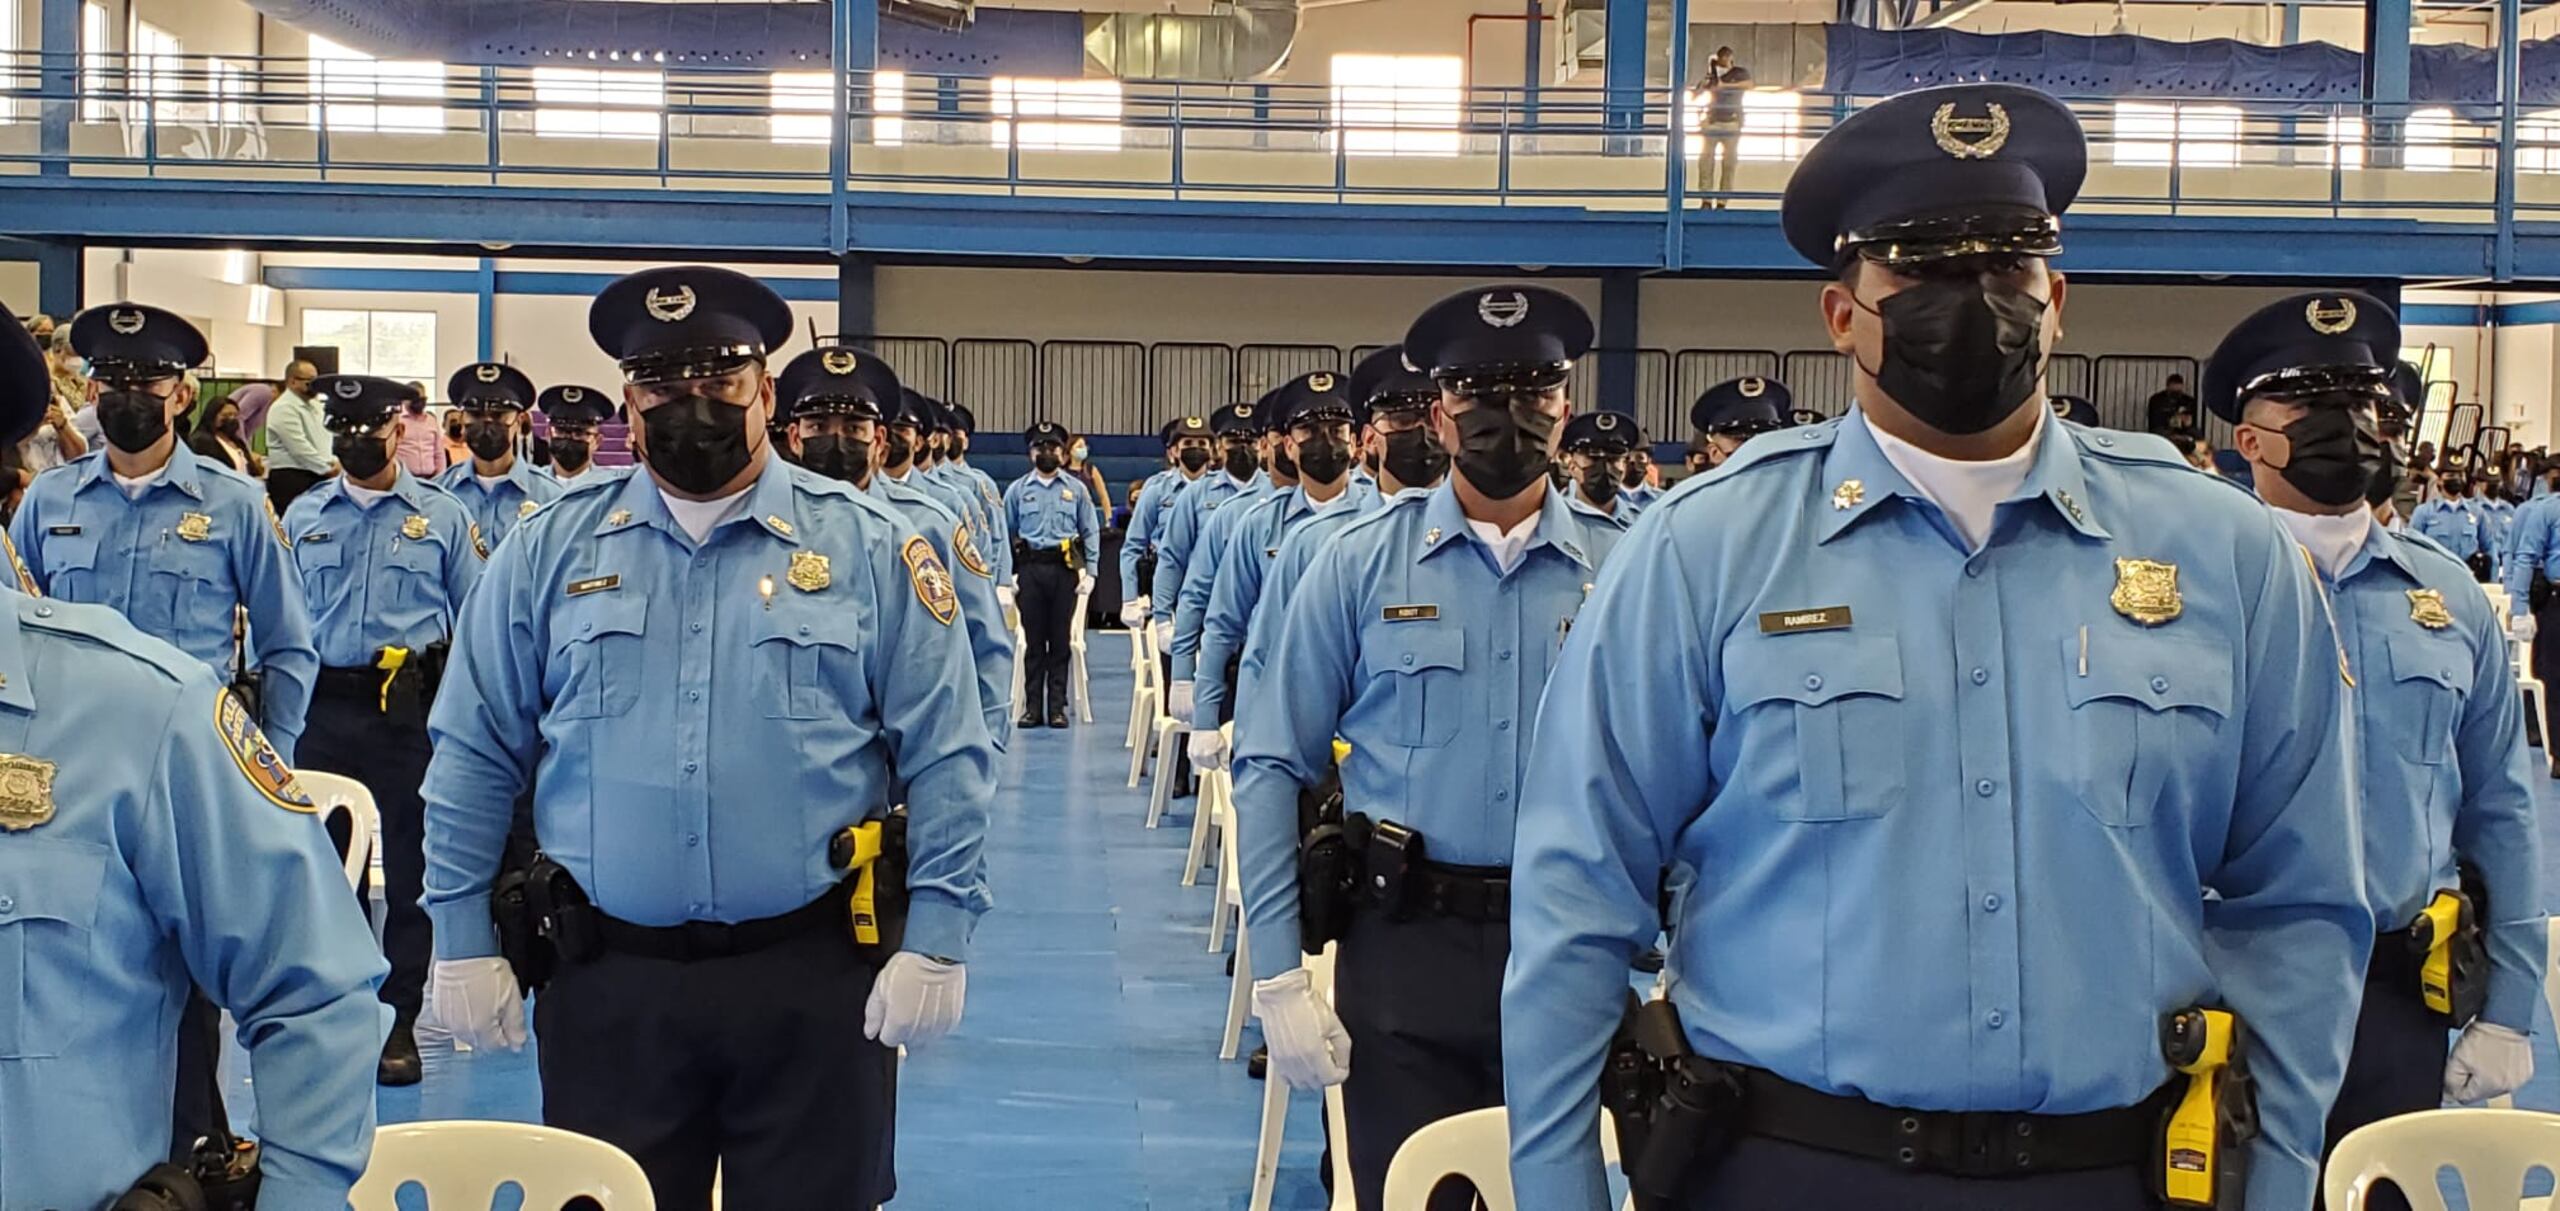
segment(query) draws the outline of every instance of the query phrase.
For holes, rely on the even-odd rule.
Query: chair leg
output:
[[[1208,847],[1210,830],[1214,825],[1214,814],[1206,800],[1205,787],[1199,803],[1195,803],[1186,864],[1181,883],[1184,887],[1196,886],[1198,872],[1210,854]]]
[[[1158,721],[1156,733],[1155,775],[1145,827],[1152,830],[1158,827],[1168,805],[1175,776],[1177,745],[1181,743],[1181,733],[1177,727],[1168,726],[1169,721]]]
[[[1250,1007],[1250,989],[1253,981],[1251,960],[1245,935],[1239,928],[1235,956],[1235,962],[1220,1053],[1220,1060],[1233,1061],[1238,1054],[1242,1032]]]
[[[1290,1088],[1285,1082],[1266,1077],[1252,1189],[1247,1211],[1270,1211],[1276,1187],[1276,1179],[1290,1098]],[[1341,1187],[1347,1191],[1349,1187],[1346,1181]]]
[[[1145,773],[1150,747],[1142,718],[1132,718],[1132,735],[1129,745],[1131,756],[1126,784],[1129,789],[1136,789]],[[1153,703],[1153,690],[1140,690],[1139,695],[1140,703],[1152,711]]]

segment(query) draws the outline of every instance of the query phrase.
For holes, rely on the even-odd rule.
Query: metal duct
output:
[[[1268,75],[1284,65],[1301,23],[1299,0],[1225,0],[1206,15],[1125,13],[1087,16],[1086,53],[1111,75],[1124,79],[1250,80]]]

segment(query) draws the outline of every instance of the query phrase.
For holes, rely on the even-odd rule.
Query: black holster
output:
[[[1698,1056],[1689,1046],[1675,1008],[1665,999],[1632,1005],[1612,1043],[1602,1080],[1603,1103],[1617,1115],[1622,1163],[1639,1211],[1654,1211],[1681,1194],[1692,1174],[1722,1158],[1739,1134],[1745,1089],[1739,1069]]]
[[[526,915],[533,928],[528,951],[546,983],[561,965],[592,962],[605,951],[599,912],[565,867],[539,853],[525,874],[524,895]]]
[[[872,865],[875,873],[874,912],[878,922],[879,942],[854,944],[875,966],[883,964],[901,948],[910,906],[908,816],[904,811],[894,811],[881,818],[881,852]],[[830,842],[830,862],[838,869],[849,869],[850,857],[836,848],[845,843],[841,834]],[[843,894],[851,898],[854,879],[847,878]]]
[[[110,1205],[109,1211],[208,1211],[204,1190],[188,1170],[177,1165],[164,1163],[152,1167]]]
[[[263,669],[242,667],[234,669],[229,687],[231,693],[245,709],[249,718],[263,729],[267,724],[264,715]]]
[[[1152,597],[1158,557],[1152,549],[1140,555],[1136,563],[1136,582],[1140,596]]]
[[[550,942],[543,937],[539,917],[531,905],[530,888],[534,873],[546,860],[538,859],[534,869],[503,868],[493,883],[491,901],[492,917],[500,955],[514,972],[520,988],[530,993],[547,985],[556,967],[557,954]]]
[[[109,1211],[254,1211],[262,1181],[260,1149],[258,1143],[233,1136],[227,1132],[198,1142],[186,1165],[166,1163],[153,1166],[110,1206]]]
[[[2552,589],[2552,584],[2545,576],[2544,572],[2538,568],[2532,573],[2528,588],[2528,610],[2537,613],[2548,604]]]
[[[1317,955],[1327,943],[1340,940],[1347,932],[1358,876],[1357,846],[1352,838],[1351,824],[1356,821],[1364,838],[1367,831],[1365,816],[1345,818],[1338,773],[1316,788],[1302,788],[1298,802],[1301,845],[1297,878],[1302,952]]]

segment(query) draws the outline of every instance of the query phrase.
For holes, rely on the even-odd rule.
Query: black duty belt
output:
[[[2011,1178],[2047,1173],[2134,1166],[2147,1163],[2160,1132],[2162,1116],[2183,1082],[2171,1082],[2136,1106],[2069,1115],[1998,1112],[1931,1112],[1899,1109],[1856,1098],[1831,1095],[1796,1084],[1760,1069],[1743,1070],[1742,1126],[1745,1133],[1890,1164],[1907,1170],[1970,1178]]]
[[[1065,551],[1055,546],[1034,546],[1024,542],[1016,541],[1013,546],[1017,563],[1048,564],[1067,566],[1069,561]]]
[[[846,926],[846,887],[839,886],[801,907],[779,915],[735,923],[689,921],[679,925],[662,927],[636,925],[602,913],[597,914],[598,935],[607,951],[682,963],[739,956],[757,952],[821,929]]]
[[[1509,920],[1511,883],[1508,868],[1452,865],[1426,861],[1417,868],[1412,891],[1412,908],[1419,915],[1451,917],[1465,921],[1506,924]]]

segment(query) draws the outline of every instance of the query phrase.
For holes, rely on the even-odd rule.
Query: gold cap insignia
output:
[[[0,831],[12,832],[29,830],[54,819],[55,805],[52,790],[56,766],[52,762],[29,756],[0,753]]]
[[[142,311],[130,309],[118,309],[109,311],[107,323],[110,329],[120,335],[135,335],[142,331],[147,323],[147,315]]]
[[[1603,431],[1613,430],[1617,423],[1617,417],[1613,413],[1602,412],[1595,417],[1594,427]]]
[[[176,528],[177,535],[183,540],[189,542],[202,542],[210,536],[211,520],[210,515],[190,512],[182,515]]]
[[[605,521],[608,526],[620,526],[628,524],[632,519],[632,514],[627,509],[617,509],[609,514]]]
[[[976,548],[974,536],[968,524],[964,521],[957,526],[952,541],[955,559],[967,570],[985,579],[992,579],[992,573]]]
[[[529,499],[520,503],[517,516],[519,520],[530,517],[541,507],[539,502]]]
[[[813,593],[827,588],[833,582],[828,557],[813,551],[802,550],[791,553],[786,580],[796,590]]]
[[[2441,592],[2434,589],[2407,590],[2411,608],[2411,619],[2423,627],[2432,630],[2439,630],[2450,626],[2453,620]]]
[[[909,570],[913,587],[920,601],[939,622],[947,626],[958,617],[959,607],[953,582],[928,542],[920,536],[908,538],[901,550],[901,556]]]
[[[1531,306],[1523,292],[1513,291],[1505,294],[1488,293],[1480,296],[1477,308],[1480,319],[1488,326],[1496,328],[1508,328],[1516,326],[1527,318]]]
[[[697,296],[691,287],[679,285],[670,290],[650,289],[644,297],[644,307],[649,315],[662,322],[674,322],[683,320],[695,310]]]
[[[491,363],[483,363],[475,368],[474,375],[477,380],[482,383],[493,383],[498,382],[504,370],[499,364]]]
[[[353,378],[343,378],[335,386],[335,394],[342,398],[352,400],[361,395],[363,388],[361,383]]]
[[[584,393],[581,388],[573,387],[566,387],[561,390],[560,397],[564,402],[577,402],[583,398]]]
[[[1327,392],[1333,390],[1335,379],[1331,373],[1319,372],[1309,376],[1308,383],[1310,389],[1319,392]]]
[[[426,538],[430,528],[430,521],[423,515],[411,514],[404,519],[401,530],[402,536],[407,539],[418,540]]]
[[[218,695],[215,723],[218,733],[238,768],[263,797],[278,806],[301,814],[316,814],[318,807],[301,788],[296,777],[250,715],[244,703],[227,690]],[[0,782],[5,782],[5,773],[0,773]]]
[[[2175,564],[2141,559],[2116,559],[2117,581],[2109,602],[2122,615],[2146,626],[2157,626],[2176,619],[2182,614],[2183,604],[2178,583],[2178,570]]]
[[[1952,157],[1959,159],[1989,159],[2003,148],[2011,130],[2011,122],[2004,106],[1994,102],[1986,105],[1987,115],[1983,117],[1959,117],[1954,102],[1947,102],[1938,107],[1931,120],[1931,132],[1938,148]]]
[[[2355,324],[2358,313],[2353,299],[2342,297],[2325,301],[2316,297],[2306,304],[2305,315],[2309,328],[2322,335],[2335,335],[2345,332]]]
[[[1844,511],[1859,505],[1864,500],[1864,487],[1862,481],[1855,479],[1841,481],[1834,491],[1831,500],[1835,510]]]
[[[1737,393],[1746,398],[1756,398],[1764,394],[1766,387],[1766,380],[1756,377],[1748,377],[1738,381],[1736,387]]]
[[[859,361],[853,353],[840,349],[828,349],[821,354],[821,365],[830,375],[850,375],[855,369]]]

